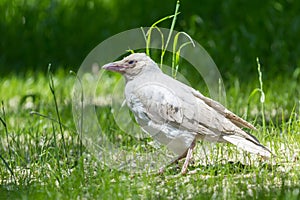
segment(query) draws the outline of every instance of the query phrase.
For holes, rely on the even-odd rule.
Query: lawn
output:
[[[113,169],[108,167],[96,158],[85,146],[81,146],[80,139],[75,127],[72,115],[72,90],[76,77],[62,70],[58,70],[53,75],[52,79],[45,73],[28,73],[23,76],[12,75],[5,77],[0,80],[1,89],[0,94],[2,100],[1,109],[1,149],[0,176],[1,186],[0,190],[1,198],[8,199],[109,199],[138,199],[142,198],[167,199],[189,199],[193,198],[202,199],[246,199],[250,198],[281,199],[300,199],[300,163],[299,159],[300,147],[300,132],[299,81],[299,73],[295,72],[293,78],[277,77],[271,81],[264,81],[264,90],[265,94],[264,111],[265,118],[261,117],[261,110],[260,93],[251,94],[254,89],[259,87],[258,78],[246,83],[236,78],[225,82],[227,97],[227,106],[232,110],[255,124],[259,131],[253,133],[260,141],[271,149],[277,157],[265,162],[259,157],[242,152],[231,145],[221,144],[213,144],[205,157],[201,146],[209,147],[207,143],[198,142],[193,163],[190,167],[187,175],[180,175],[181,162],[177,165],[168,166],[164,174],[148,173],[137,173]],[[115,140],[121,144],[126,145],[125,141],[120,141],[119,138],[126,138],[126,133],[118,128],[112,116],[110,105],[102,104],[97,106],[99,117],[107,126],[102,126],[104,132],[109,132]],[[108,74],[103,79],[112,85],[121,77]],[[103,83],[99,87],[109,95],[111,85]],[[49,86],[50,80],[54,81],[52,87],[56,98],[57,108]],[[139,146],[146,143],[135,140],[129,142]],[[266,124],[263,128],[263,118]],[[286,87],[282,87],[283,80]],[[57,121],[61,119],[61,126]]]
[[[232,111],[255,125],[258,131],[251,131],[263,145],[267,146],[276,156],[269,160],[244,152],[229,144],[221,144],[198,142],[194,154],[193,160],[186,175],[179,174],[183,161],[166,167],[164,174],[159,174],[157,168],[152,171],[129,169],[119,157],[112,155],[113,160],[100,159],[92,150],[86,140],[89,130],[76,129],[80,114],[74,115],[73,97],[80,103],[81,94],[74,96],[74,85],[82,79],[74,73],[69,73],[70,68],[76,71],[86,55],[98,43],[119,32],[140,26],[147,27],[163,17],[174,13],[175,0],[163,1],[159,7],[155,1],[124,1],[120,0],[108,1],[97,0],[91,1],[17,1],[3,0],[0,4],[0,9],[5,15],[0,21],[0,29],[2,34],[0,64],[1,71],[0,82],[0,199],[300,199],[300,86],[299,47],[297,43],[300,27],[299,4],[295,1],[279,1],[269,0],[264,3],[254,1],[241,3],[235,0],[222,2],[218,1],[181,2],[181,7],[174,30],[183,30],[207,49],[217,64],[224,82],[226,98],[223,102]],[[120,97],[111,95],[116,91],[122,91],[118,84],[122,81],[121,76],[100,70],[101,80],[97,82],[94,98],[88,99],[97,116],[97,122],[91,121],[90,126],[100,125],[102,134],[113,144],[123,151],[135,155],[157,151],[155,144],[150,137],[139,138],[129,134],[128,129],[141,135],[141,130],[132,122],[128,127],[120,126],[119,122],[126,122],[127,118],[117,117],[123,111],[114,106],[122,104]],[[178,77],[182,75],[189,80],[193,87],[209,97],[205,81],[192,70],[188,70],[186,61],[180,60]],[[160,166],[159,161],[169,158],[160,155],[156,159],[153,155],[148,161]],[[155,50],[152,58],[159,64],[160,58]],[[158,24],[170,28],[170,19]],[[89,79],[98,78],[99,73],[83,77]],[[43,67],[52,62],[52,69],[48,71]],[[261,62],[261,67],[256,63],[256,56]],[[171,62],[168,56],[164,62]],[[113,104],[113,99],[120,104]]]

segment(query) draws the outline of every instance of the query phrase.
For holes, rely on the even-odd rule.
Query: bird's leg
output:
[[[184,158],[186,158],[186,159],[181,172],[183,174],[185,174],[189,163],[190,158],[191,159],[193,148],[195,147],[196,141],[195,139],[191,144],[189,148],[181,155],[175,159],[170,163],[166,166],[169,166],[173,164],[178,162],[180,160]],[[162,174],[164,172],[164,168],[166,167],[163,167],[159,169],[159,174]],[[183,172],[184,168],[185,166],[185,172]]]
[[[186,154],[186,158],[181,171],[181,174],[186,174],[188,165],[190,160],[191,159],[193,150],[195,146],[195,142],[196,144],[195,139],[191,144],[191,145],[188,149]]]
[[[159,174],[162,174],[164,171],[165,167],[168,167],[169,166],[175,163],[176,163],[183,158],[186,157],[186,156],[188,152],[188,150],[186,151],[181,155],[168,164],[167,166],[163,167],[162,166],[159,170]]]
[[[180,160],[186,157],[188,152],[188,151],[187,149],[184,153],[171,162],[170,165],[171,165],[178,162]]]

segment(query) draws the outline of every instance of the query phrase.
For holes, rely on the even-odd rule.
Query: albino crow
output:
[[[107,64],[102,67],[103,69],[120,73],[126,78],[125,94],[127,105],[134,114],[136,120],[143,130],[149,134],[160,143],[166,145],[172,151],[178,155],[176,161],[182,158],[186,157],[181,173],[186,173],[188,164],[191,157],[196,140],[200,139],[209,141],[224,142],[229,142],[244,150],[268,158],[273,154],[265,147],[252,135],[241,129],[242,128],[256,129],[253,125],[242,119],[227,109],[219,103],[209,98],[202,95],[201,93],[163,73],[156,63],[144,53],[134,53],[119,61]]]

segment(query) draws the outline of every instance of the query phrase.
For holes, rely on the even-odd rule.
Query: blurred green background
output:
[[[102,41],[111,36],[122,31],[143,26],[149,26],[156,21],[165,16],[173,14],[176,0],[155,1],[151,0],[80,0],[76,1],[66,0],[0,0],[0,32],[1,36],[0,51],[0,63],[1,75],[9,73],[32,71],[46,71],[48,64],[52,62],[52,67],[76,70],[90,50]],[[264,77],[269,78],[281,74],[292,75],[300,64],[300,45],[299,41],[300,33],[300,1],[294,0],[267,0],[263,1],[255,0],[228,0],[224,1],[214,0],[189,1],[184,0],[181,4],[180,13],[175,29],[179,31],[183,30],[189,34],[207,50],[216,63],[223,76],[246,78],[253,76],[257,77],[256,68],[256,57],[259,57],[263,68]],[[160,25],[169,29],[171,20]]]

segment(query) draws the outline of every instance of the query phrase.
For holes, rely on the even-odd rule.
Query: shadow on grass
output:
[[[239,161],[237,162],[229,161],[226,163],[215,164],[203,165],[190,165],[188,168],[190,174],[199,173],[203,175],[207,175],[216,176],[223,174],[223,175],[230,174],[248,174],[259,171],[264,170],[271,172],[275,171],[280,165],[274,165],[266,163],[263,163],[263,164],[259,166],[247,165],[244,164]],[[173,175],[180,173],[182,163],[180,160],[180,164],[176,163],[178,164],[169,167],[169,169],[166,169],[167,173]]]

